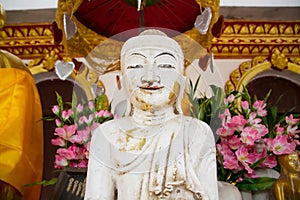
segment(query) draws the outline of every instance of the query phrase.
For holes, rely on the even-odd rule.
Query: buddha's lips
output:
[[[158,90],[163,88],[163,86],[157,86],[154,85],[150,86],[139,86],[140,89],[147,90]]]

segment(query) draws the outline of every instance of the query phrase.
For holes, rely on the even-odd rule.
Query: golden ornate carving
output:
[[[54,42],[52,28],[52,23],[40,23],[38,24],[16,24],[8,25],[4,26],[2,30],[0,30],[0,48],[6,50],[23,59],[30,59],[44,56],[54,50],[56,50],[63,54],[63,45],[55,45]]]
[[[225,20],[223,33],[220,38],[212,38],[211,50],[214,54],[215,58],[252,58],[257,56],[261,56],[265,57],[270,55],[276,49],[277,49],[291,60],[300,57],[300,21],[282,21],[278,22],[266,21],[265,22],[259,21],[229,20]],[[25,24],[11,24],[4,26],[2,30],[0,30],[0,48],[6,50],[23,59],[31,59],[44,57],[47,54],[56,49],[62,54],[66,54],[67,50],[64,48],[63,44],[57,45],[54,44],[54,36],[52,30],[52,23]],[[75,35],[73,39],[78,40],[76,43],[68,42],[68,47],[74,51],[71,55],[80,57],[85,56],[77,49],[83,49],[89,51],[106,39],[91,31],[87,30],[82,32],[86,39],[79,40],[79,36]],[[187,32],[188,35],[192,35],[198,42],[200,39],[195,32],[196,30],[193,29]],[[183,49],[190,50],[192,49],[182,43]],[[116,52],[115,46],[109,52]],[[243,26],[248,28],[247,32],[243,27]],[[298,61],[291,61],[294,63],[299,62],[299,58]],[[260,28],[254,28],[258,26]]]
[[[228,20],[224,22],[224,27],[223,32],[220,38],[213,38],[211,50],[214,54],[216,58],[227,57],[243,58],[247,57],[264,56],[269,56],[277,48],[280,52],[289,57],[300,57],[300,21],[260,21],[232,20]]]
[[[274,68],[281,70],[286,69],[294,72],[300,74],[300,71],[299,58],[293,58],[289,59],[277,49],[275,49],[273,53],[272,53],[270,57],[260,56],[255,57],[251,60],[246,61],[240,64],[238,68],[233,71],[232,72],[224,88],[228,91],[234,91],[232,90],[242,91],[243,89],[243,85],[247,85],[247,84],[253,77],[262,72],[269,69]]]
[[[282,52],[281,54],[277,48],[271,56],[271,62],[275,68],[280,69],[278,70],[282,70],[286,68],[287,68],[288,60]]]

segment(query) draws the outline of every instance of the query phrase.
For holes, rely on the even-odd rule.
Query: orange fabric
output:
[[[8,183],[20,191],[24,198],[32,200],[39,199],[41,187],[39,186],[34,186],[26,187],[23,185],[42,180],[43,160],[43,136],[42,113],[40,98],[33,77],[26,71],[14,68],[0,68],[0,151],[0,180]]]

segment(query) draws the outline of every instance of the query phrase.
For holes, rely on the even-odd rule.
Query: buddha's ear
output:
[[[121,90],[122,89],[122,85],[120,75],[116,75],[116,83],[118,90]]]

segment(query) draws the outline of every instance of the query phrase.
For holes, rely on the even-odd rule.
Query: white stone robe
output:
[[[91,144],[86,187],[85,200],[99,199],[100,200],[111,200],[115,199],[122,200],[186,199],[184,200],[201,199],[218,200],[218,194],[215,141],[211,130],[207,124],[194,118],[179,115],[163,124],[152,126],[139,126],[129,117],[122,118],[110,121],[100,126],[93,134]],[[114,195],[117,190],[117,196]]]

